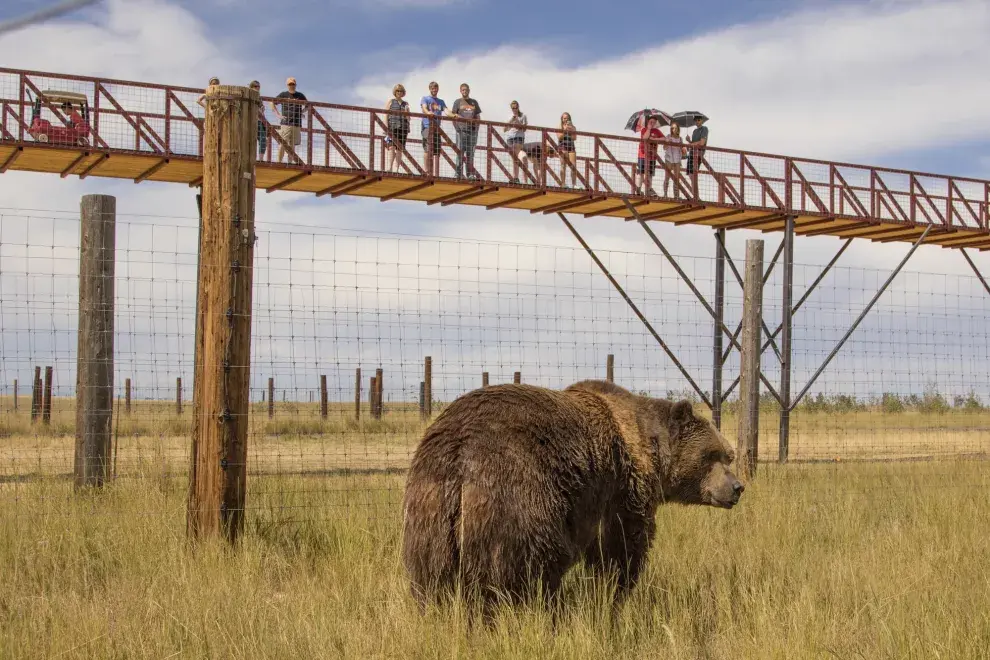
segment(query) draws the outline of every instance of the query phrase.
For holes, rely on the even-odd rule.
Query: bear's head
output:
[[[651,400],[655,422],[652,426],[658,434],[657,440],[662,444],[662,436],[667,435],[667,445],[662,452],[665,456],[666,469],[662,479],[665,499],[685,504],[700,504],[731,509],[739,500],[745,488],[730,469],[735,457],[733,449],[715,426],[705,418],[696,415],[690,402],[682,401],[675,403],[659,400]]]

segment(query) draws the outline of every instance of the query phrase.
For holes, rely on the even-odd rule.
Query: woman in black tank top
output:
[[[400,171],[402,166],[402,155],[410,129],[410,121],[408,116],[409,105],[403,98],[406,92],[402,84],[396,84],[393,89],[393,96],[386,103],[384,109],[389,112],[387,118],[388,134],[385,140],[385,146],[387,155],[386,162],[386,171]]]

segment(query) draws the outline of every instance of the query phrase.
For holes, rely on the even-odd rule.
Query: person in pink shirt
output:
[[[652,179],[656,171],[658,144],[654,141],[665,137],[658,127],[657,117],[653,116],[647,116],[645,125],[640,129],[640,139],[637,157],[637,167],[633,179],[633,194],[643,194],[643,184],[645,181],[645,195],[655,194],[652,190]]]

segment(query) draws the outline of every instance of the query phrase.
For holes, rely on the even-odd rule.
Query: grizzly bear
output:
[[[554,599],[566,571],[582,558],[597,574],[616,579],[619,598],[636,584],[654,536],[656,508],[662,503],[702,504],[730,509],[738,502],[744,487],[729,469],[735,455],[713,424],[695,414],[690,403],[642,397],[606,381],[581,381],[561,391],[520,384],[492,386],[470,392],[454,400],[425,431],[412,459],[404,495],[403,561],[411,580],[411,592],[421,607],[458,592],[469,598],[478,596],[486,607],[503,597],[510,602],[533,596],[538,583],[544,599]]]

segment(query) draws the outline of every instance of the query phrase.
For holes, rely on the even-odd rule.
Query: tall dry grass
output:
[[[213,543],[191,548],[184,535],[185,478],[153,472],[120,480],[103,493],[73,496],[69,484],[55,480],[6,485],[0,501],[0,658],[226,657],[230,658],[788,658],[982,658],[990,651],[990,509],[986,495],[990,479],[987,463],[974,461],[912,464],[763,467],[736,511],[671,506],[660,509],[657,539],[643,581],[613,621],[606,588],[579,569],[566,582],[566,613],[556,626],[539,607],[502,612],[493,628],[468,627],[461,607],[419,614],[411,600],[399,557],[402,477],[251,479],[249,523],[240,548],[234,552]]]

